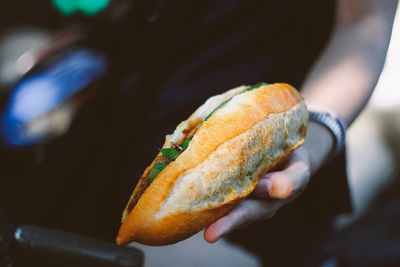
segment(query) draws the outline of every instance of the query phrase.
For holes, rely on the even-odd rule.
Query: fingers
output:
[[[204,233],[204,239],[208,242],[212,243],[216,241],[221,237],[227,234],[233,230],[244,226],[256,220],[261,219],[266,219],[271,218],[280,207],[284,204],[283,201],[277,200],[278,201],[270,200],[271,201],[253,199],[249,199],[241,202],[232,210],[225,216],[219,219],[208,227]]]
[[[269,173],[263,176],[252,194],[263,199],[248,199],[241,202],[225,216],[219,219],[208,227],[204,233],[204,239],[208,242],[215,242],[222,236],[227,234],[233,230],[244,226],[256,220],[271,218],[280,207],[298,195],[304,189],[308,182],[310,173],[308,158],[305,149],[299,148],[292,153],[284,167],[283,170]],[[275,198],[273,199],[264,199],[266,198]]]
[[[294,190],[294,184],[291,178],[287,174],[282,171],[277,172],[272,172],[265,175],[261,178],[253,193],[256,197],[269,198],[285,199],[289,198],[292,194]]]
[[[288,159],[287,163],[281,171],[272,172],[268,173],[261,178],[253,193],[255,196],[260,197],[266,198],[267,197],[281,199],[286,199],[290,197],[295,196],[304,189],[308,182],[310,174],[309,161],[306,152],[304,148],[299,148],[294,151]]]

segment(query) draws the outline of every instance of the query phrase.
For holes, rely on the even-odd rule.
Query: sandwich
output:
[[[252,86],[241,86],[210,98],[186,120],[180,123],[172,134],[166,136],[165,142],[160,151],[151,164],[147,167],[135,188],[122,216],[122,222],[116,242],[121,246],[133,241],[149,245],[167,245],[186,239],[226,214],[241,200],[251,194],[261,176],[279,164],[295,149],[303,144],[308,121],[308,111],[302,98],[295,88],[285,83],[268,84],[259,83]]]

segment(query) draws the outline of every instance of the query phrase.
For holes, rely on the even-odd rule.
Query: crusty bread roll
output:
[[[240,200],[247,196],[252,192],[261,176],[279,163],[295,149],[303,143],[308,119],[308,113],[304,102],[298,92],[288,84],[281,83],[262,86],[248,92],[248,86],[237,87],[222,94],[210,98],[189,117],[189,119],[180,123],[172,135],[167,135],[163,148],[169,148],[182,143],[189,137],[193,137],[188,146],[181,154],[159,173],[151,184],[147,180],[150,172],[161,155],[161,152],[145,171],[134,191],[123,214],[122,222],[116,242],[121,245],[134,241],[150,245],[163,245],[175,243],[194,234],[224,215]]]

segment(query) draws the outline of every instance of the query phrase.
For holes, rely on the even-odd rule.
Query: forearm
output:
[[[308,126],[307,133],[304,144],[309,156],[310,172],[312,174],[314,174],[324,162],[331,152],[332,148],[334,144],[334,140],[331,135],[329,131],[321,125],[317,123],[311,121]]]
[[[349,125],[353,122],[368,100],[377,82],[383,67],[390,38],[397,1],[393,0],[341,0],[338,7],[338,13],[336,26],[330,42],[312,69],[304,84],[302,92],[307,101],[329,107],[336,111],[345,121]],[[320,167],[331,152],[334,140],[328,129],[314,123],[310,123],[304,147],[309,151],[311,168],[312,174]],[[367,2],[366,10],[351,10],[351,2]]]
[[[366,10],[356,11],[346,9],[339,3],[337,21],[336,26],[330,42],[308,76],[302,90],[304,97],[308,101],[324,105],[333,108],[338,114],[342,116],[349,126],[367,102],[371,93],[375,86],[383,67],[391,32],[397,1],[393,0],[366,0],[369,5]],[[355,15],[348,15],[349,12],[360,13]]]

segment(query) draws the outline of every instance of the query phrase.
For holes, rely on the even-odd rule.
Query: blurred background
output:
[[[144,63],[147,58],[134,50],[141,46],[147,30],[157,18],[163,1],[136,2],[127,0],[69,1],[26,1],[16,0],[1,4],[0,15],[0,151],[1,170],[0,195],[0,220],[34,224],[112,240],[115,236],[121,212],[134,183],[132,177],[137,177],[159,144],[133,139],[134,133],[147,126],[149,139],[156,139],[160,129],[176,122],[164,120],[164,124],[154,127],[137,118],[133,121],[130,114],[147,114],[152,105],[159,105],[160,109],[149,117],[155,121],[167,115],[156,97],[141,101],[142,92],[129,89],[145,81],[148,88],[163,82],[163,78],[139,77],[135,70],[138,64],[149,69],[155,68],[154,62]],[[337,220],[338,231],[352,225],[370,211],[382,210],[400,196],[400,89],[400,15],[397,14],[385,67],[374,93],[367,107],[348,131],[348,171],[354,213],[339,216]],[[136,245],[146,253],[146,266],[203,266],[212,262],[214,266],[261,266],[256,256],[223,240],[211,245],[204,242],[200,234],[176,245],[159,248]],[[172,115],[179,115],[183,110],[175,109]],[[155,58],[166,51],[154,51]],[[126,54],[134,55],[128,60],[124,58]]]
[[[348,150],[348,159],[349,163],[348,170],[352,192],[353,206],[354,204],[356,214],[360,214],[374,203],[381,201],[380,195],[398,195],[399,181],[400,124],[400,92],[399,88],[400,60],[400,16],[398,11],[397,11],[389,48],[384,69],[368,105],[349,130],[347,142]]]

